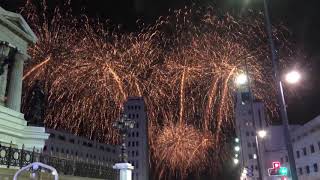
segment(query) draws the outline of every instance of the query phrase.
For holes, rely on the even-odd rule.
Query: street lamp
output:
[[[247,84],[248,80],[248,78],[246,74],[242,73],[242,74],[237,75],[235,79],[236,86],[237,85],[242,85]]]
[[[113,127],[119,130],[119,134],[121,135],[121,154],[120,156],[121,162],[126,163],[128,162],[128,156],[126,150],[126,142],[125,144],[127,134],[130,128],[131,129],[134,127],[135,121],[132,120],[128,118],[126,114],[122,113],[121,113],[120,117],[113,125]]]
[[[281,79],[279,75],[279,70],[278,65],[279,61],[277,55],[275,44],[272,35],[272,29],[270,17],[269,15],[268,2],[267,0],[263,0],[264,4],[264,9],[266,24],[267,34],[269,42],[271,53],[272,64],[273,68],[273,72],[275,80],[277,92],[278,100],[280,105],[281,117],[281,118],[283,122],[283,131],[288,153],[288,158],[291,172],[292,180],[298,180],[296,169],[294,156],[293,149],[290,136],[289,127],[288,117],[286,108]]]
[[[267,134],[268,133],[264,130],[259,130],[257,133],[257,134],[259,138],[264,138]]]
[[[263,173],[263,169],[261,161],[261,157],[259,144],[258,137],[262,139],[265,137],[266,137],[267,133],[265,130],[260,130],[256,132],[255,140],[256,142],[256,154],[257,152],[256,156],[258,168],[259,174],[259,179],[262,180]]]
[[[285,78],[286,82],[290,83],[291,84],[295,84],[300,81],[301,77],[301,74],[297,71],[294,70],[290,72],[285,75]]]

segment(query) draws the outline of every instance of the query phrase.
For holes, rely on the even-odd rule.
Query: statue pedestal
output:
[[[37,150],[41,150],[45,144],[45,140],[49,138],[49,134],[45,133],[45,128],[41,127],[27,126],[27,122],[24,118],[24,115],[21,113],[5,107],[0,104],[0,141],[1,145],[8,145],[12,144],[13,147],[22,148],[23,144],[25,149],[31,150],[34,148]]]
[[[117,169],[120,170],[120,180],[132,180],[132,170],[135,168],[129,163],[116,163],[113,167],[113,169]]]

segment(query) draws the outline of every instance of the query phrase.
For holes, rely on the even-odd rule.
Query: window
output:
[[[312,145],[314,144],[310,145],[310,149],[311,153],[314,153],[315,151],[314,145]]]
[[[249,132],[246,132],[246,136],[249,136]]]
[[[251,132],[251,136],[255,136],[255,133],[253,132]]]
[[[65,141],[65,137],[61,135],[58,136],[59,140]]]
[[[137,140],[136,142],[136,146],[139,146],[139,142]]]
[[[252,144],[252,147],[256,147],[256,143],[254,141]]]
[[[300,150],[296,151],[296,154],[297,158],[300,158],[300,151],[298,151]]]
[[[136,137],[139,137],[139,132],[136,132]]]
[[[51,147],[51,151],[54,151],[54,149],[55,148]]]
[[[131,142],[129,140],[128,145],[129,148],[131,146]]]
[[[139,114],[136,114],[136,118],[139,118]]]
[[[75,140],[74,139],[70,139],[69,142],[74,144],[75,142]]]
[[[306,166],[306,173],[309,174],[310,173],[310,169],[309,166]]]
[[[288,156],[285,156],[285,161],[288,162]]]
[[[133,141],[132,143],[132,147],[135,147],[135,143]]]
[[[43,151],[46,151],[47,150],[47,146],[44,146]]]
[[[253,155],[251,154],[247,155],[249,156],[249,159],[253,159]]]
[[[100,146],[100,150],[104,150],[104,147],[102,146]]]
[[[49,138],[55,138],[55,134],[50,134]],[[319,145],[319,147],[320,147],[320,146]]]
[[[313,164],[314,170],[314,172],[318,172],[318,167],[317,163],[315,163]]]
[[[135,164],[137,165],[135,166],[137,170],[139,168],[139,164],[137,160]]]
[[[249,141],[248,144],[247,144],[249,148],[251,147],[251,143]]]
[[[303,173],[303,172],[302,168],[299,168],[299,174],[302,175]]]
[[[139,151],[136,151],[136,156],[139,156]]]
[[[307,151],[306,148],[303,148],[303,153],[305,157],[307,155]]]
[[[280,161],[282,165],[284,162],[283,158],[281,156]]]
[[[139,123],[137,122],[136,124],[136,128],[139,128]]]
[[[135,156],[135,152],[133,151],[131,153],[133,158]]]

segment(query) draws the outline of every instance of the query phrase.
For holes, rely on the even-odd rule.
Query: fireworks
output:
[[[208,152],[214,151],[224,157],[225,129],[232,127],[233,97],[234,86],[232,82],[236,74],[244,70],[246,60],[256,96],[270,104],[274,103],[273,89],[266,83],[272,80],[268,55],[268,45],[261,16],[254,13],[237,20],[228,14],[219,18],[212,9],[200,10],[185,9],[173,12],[171,16],[161,18],[152,26],[145,27],[136,33],[119,33],[107,24],[90,22],[85,16],[78,18],[71,16],[69,12],[62,14],[57,8],[51,17],[46,17],[46,7],[41,13],[29,2],[23,11],[28,19],[39,39],[38,43],[28,51],[34,60],[27,65],[24,77],[25,96],[35,80],[40,80],[43,84],[47,97],[45,124],[49,127],[66,129],[76,134],[80,134],[106,142],[113,143],[117,142],[117,135],[113,129],[111,124],[118,116],[121,106],[128,96],[143,96],[147,104],[149,124],[149,141],[151,149],[151,157],[156,163],[152,166],[160,175],[167,169],[173,172],[178,172],[182,176],[195,170],[200,171],[199,166],[209,166],[209,159],[213,164],[217,159]],[[282,29],[275,28],[274,35],[281,50],[280,57],[285,57],[290,54],[287,47],[286,35]]]

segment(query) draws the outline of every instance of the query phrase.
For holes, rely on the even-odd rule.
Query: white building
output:
[[[27,53],[28,46],[35,44],[37,40],[37,38],[24,19],[20,14],[7,11],[0,7],[0,144],[8,146],[10,145],[17,148],[23,148],[30,150],[34,148],[38,150],[42,149],[46,140],[49,135],[45,133],[45,129],[41,127],[28,126],[23,114],[21,112],[21,100],[23,88],[22,89],[23,70],[24,62],[30,59],[29,55]]]
[[[46,129],[46,133],[50,134],[49,139],[45,143],[44,150],[43,148],[43,153],[58,157],[85,161],[90,162],[101,163],[102,165],[106,165],[112,167],[119,159],[119,146],[105,144],[82,137],[71,134],[63,131],[59,131],[51,129]]]
[[[254,101],[252,106],[250,102],[250,95],[246,87],[242,87],[238,89],[236,100],[236,133],[240,140],[240,159],[239,163],[241,171],[245,168],[252,169],[253,174],[247,173],[250,176],[243,176],[242,179],[249,180],[258,179],[259,176],[257,159],[255,159],[257,152],[257,148],[255,138],[257,130],[265,130],[268,134],[262,139],[258,137],[258,147],[262,172],[264,180],[275,180],[282,179],[279,177],[268,177],[268,168],[272,168],[272,162],[280,162],[282,166],[289,168],[287,152],[284,138],[283,127],[282,125],[269,125],[267,116],[266,116],[263,103]],[[319,165],[320,167],[320,115],[304,125],[290,125],[289,128],[295,157],[296,169],[299,179],[300,180],[320,180]]]
[[[319,165],[320,167],[320,115],[303,125],[292,130],[291,131],[291,137],[293,144],[294,153],[296,165],[297,173],[300,180],[319,180],[320,178]],[[288,164],[287,157],[285,153],[280,159],[283,163]]]
[[[129,97],[127,101],[124,106],[124,111],[127,116],[131,119],[135,121],[135,128],[131,129],[128,135],[127,140],[128,159],[130,163],[135,167],[132,174],[132,180],[149,180],[149,165],[148,132],[148,128],[147,130],[148,125],[147,118],[146,109],[144,101],[142,97]]]
[[[258,101],[251,102],[251,98],[247,86],[243,86],[238,89],[236,96],[236,111],[235,109],[236,132],[237,136],[240,140],[240,159],[239,163],[241,172],[245,169],[248,169],[247,175],[243,175],[241,179],[248,180],[258,179],[259,175],[259,170],[258,172],[259,165],[257,159],[257,147],[256,132],[259,130],[265,129],[267,120],[266,121],[265,109],[263,103]],[[264,163],[260,162],[261,169],[265,169]],[[259,149],[260,152],[264,151],[264,146],[260,146]],[[263,155],[261,152],[261,159]],[[265,174],[264,172],[261,173]]]

